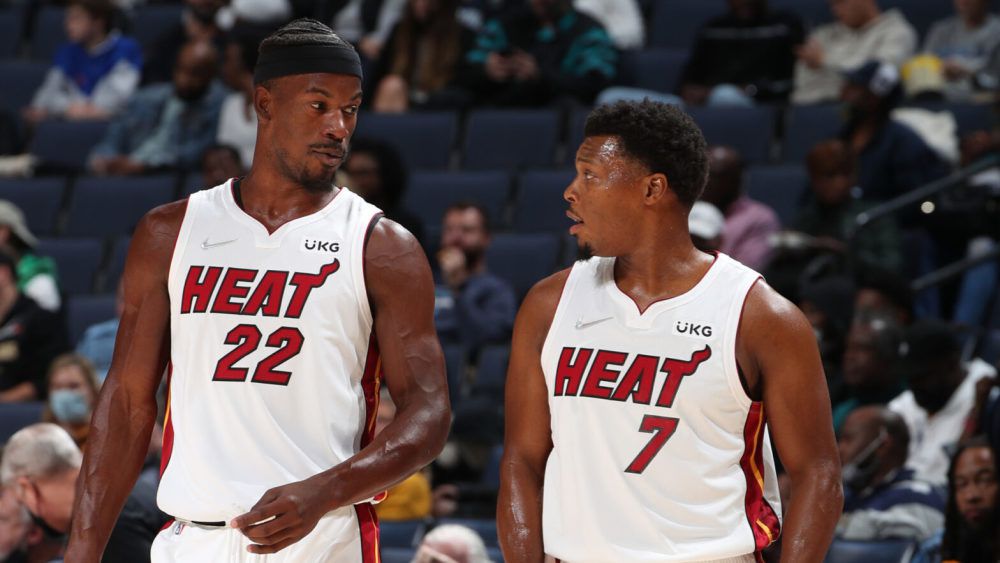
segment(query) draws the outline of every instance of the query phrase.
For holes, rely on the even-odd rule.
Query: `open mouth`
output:
[[[339,152],[327,151],[313,150],[314,155],[315,154],[325,163],[329,165],[335,165],[339,163],[343,160],[344,153]]]
[[[570,234],[576,234],[580,228],[583,224],[583,220],[579,217],[571,212],[572,211],[566,210],[566,216],[573,221],[574,224],[570,226],[569,231]]]

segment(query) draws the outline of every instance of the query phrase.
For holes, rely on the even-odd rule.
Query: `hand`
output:
[[[514,76],[520,81],[529,81],[539,77],[540,71],[536,59],[530,54],[524,51],[518,50],[511,56],[511,64]]]
[[[512,65],[510,60],[505,56],[495,52],[491,52],[487,57],[485,65],[485,72],[490,79],[495,82],[504,82],[512,75]]]
[[[946,79],[950,81],[954,81],[962,79],[970,75],[971,73],[965,66],[958,62],[951,60],[944,60],[942,64],[942,70]]]
[[[47,111],[41,108],[27,107],[22,110],[22,117],[26,122],[33,123],[37,123],[47,118]]]
[[[115,156],[103,160],[103,171],[99,171],[97,167],[100,159],[95,159],[93,165],[94,169],[100,173],[110,175],[137,175],[145,172],[145,165],[135,161],[126,156]]]
[[[382,41],[370,36],[365,36],[359,42],[358,47],[362,54],[368,58],[373,60],[378,58],[381,52],[383,45]]]
[[[109,116],[107,112],[89,103],[83,102],[80,102],[69,105],[64,114],[67,119],[85,120],[90,119],[103,119]]]
[[[432,509],[432,513],[435,518],[441,518],[448,517],[454,514],[457,510],[460,494],[458,487],[453,484],[442,484],[434,489],[432,495],[433,500]]]
[[[798,59],[812,69],[816,69],[822,66],[824,61],[824,54],[822,46],[814,39],[810,39],[804,44],[796,48],[795,52]]]
[[[299,541],[314,529],[318,521],[327,511],[321,502],[317,492],[324,489],[306,480],[278,487],[268,490],[248,512],[233,519],[230,523],[230,527],[237,528],[255,544],[248,547],[249,553],[262,554],[275,553]]]
[[[438,252],[437,257],[442,276],[449,287],[458,288],[462,286],[469,277],[468,266],[464,252],[458,248],[454,247],[445,247]]]

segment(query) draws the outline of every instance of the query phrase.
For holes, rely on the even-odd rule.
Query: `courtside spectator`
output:
[[[53,360],[47,376],[47,389],[48,399],[42,417],[42,421],[55,423],[65,430],[73,439],[77,446],[83,449],[89,434],[91,415],[96,404],[99,392],[100,384],[97,380],[93,365],[85,358],[76,354],[65,354]]]
[[[226,96],[221,107],[216,138],[217,143],[238,148],[243,168],[249,169],[252,162],[256,140],[257,118],[253,102],[253,70],[256,64],[259,44],[262,39],[255,34],[236,30],[231,36],[225,47],[221,71],[223,82],[233,92]]]
[[[722,233],[725,223],[725,219],[720,210],[710,203],[703,201],[696,201],[692,207],[688,217],[688,226],[692,241],[697,248],[705,252],[713,252],[718,250],[722,243]]]
[[[402,203],[407,187],[408,177],[407,170],[399,154],[393,147],[382,141],[363,137],[354,137],[351,142],[351,146],[346,160],[339,170],[347,176],[343,184],[370,203],[380,208],[387,217],[399,223],[414,235],[421,242],[424,238],[424,226],[419,218],[403,207]]]
[[[864,268],[858,273],[856,281],[857,289],[853,307],[856,313],[869,311],[876,312],[883,312],[896,320],[900,325],[905,327],[911,323],[914,318],[914,304],[915,296],[908,280],[896,273],[880,268]]]
[[[486,552],[484,543],[475,531],[464,526],[453,524],[439,526],[430,531],[423,539],[415,557],[412,563],[492,563]]]
[[[833,421],[835,430],[840,429],[849,414],[858,407],[869,405],[885,405],[902,392],[904,388],[896,368],[896,361],[901,340],[901,327],[891,318],[877,313],[864,312],[856,314],[848,333],[842,366],[844,394],[834,402]]]
[[[156,37],[146,53],[143,71],[143,85],[171,81],[182,49],[187,43],[202,41],[212,42],[218,50],[224,49],[225,35],[216,23],[216,16],[220,9],[228,3],[224,0],[184,0],[184,10],[180,20]]]
[[[201,164],[202,189],[208,189],[221,184],[233,178],[243,177],[247,169],[244,165],[237,149],[227,145],[214,145],[207,148],[202,155]]]
[[[56,279],[56,264],[51,258],[38,255],[33,251],[39,242],[29,229],[22,211],[13,204],[5,200],[0,200],[0,251],[5,253],[15,260],[16,264],[18,285],[24,293],[41,307],[49,311],[59,311],[62,301],[60,292]]]
[[[82,461],[82,454],[68,433],[57,425],[50,423],[36,423],[20,430],[11,437],[5,446],[0,464],[0,484],[5,488],[11,488],[18,501],[30,512],[34,520],[51,535],[65,534],[69,529],[75,495],[75,485]]]

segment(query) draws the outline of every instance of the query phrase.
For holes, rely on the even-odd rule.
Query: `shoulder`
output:
[[[789,351],[801,352],[817,347],[812,327],[800,309],[766,283],[763,279],[759,279],[750,289],[745,300],[738,330],[742,348],[752,356],[758,365],[775,354],[785,354]]]
[[[422,248],[416,238],[409,231],[393,220],[380,216],[368,232],[363,259],[366,271],[374,271],[380,274],[397,274],[403,276],[412,274],[417,269],[422,270],[429,267]],[[376,279],[380,276],[369,276],[369,281]]]
[[[172,254],[173,247],[182,224],[188,204],[188,200],[184,199],[159,206],[146,213],[140,221],[136,228],[133,239],[133,244],[146,251],[169,248]]]
[[[524,298],[517,317],[515,332],[524,333],[537,343],[539,350],[547,335],[563,292],[572,269],[568,268],[551,275],[534,285]]]
[[[897,8],[893,8],[884,12],[881,18],[875,26],[876,29],[881,28],[882,31],[887,31],[904,32],[908,34],[916,36],[916,32],[912,25],[906,18],[904,14]]]

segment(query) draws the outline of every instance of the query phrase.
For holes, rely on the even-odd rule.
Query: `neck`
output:
[[[876,4],[872,3],[872,6],[864,13],[862,21],[859,24],[856,29],[860,29],[866,27],[879,17],[883,13]]]
[[[308,190],[278,173],[273,166],[253,166],[248,174],[244,177],[239,186],[243,209],[246,213],[260,222],[272,233],[285,223],[318,211],[331,201],[340,190],[334,186],[328,191],[316,192]],[[255,151],[254,161],[256,165],[260,153]]]

